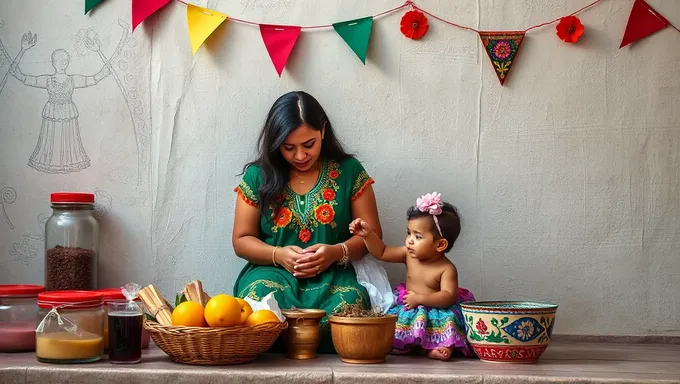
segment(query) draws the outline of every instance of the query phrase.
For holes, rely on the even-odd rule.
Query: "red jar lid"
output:
[[[32,285],[16,284],[14,285],[0,285],[0,297],[11,297],[15,296],[30,297],[36,297],[40,293],[45,291],[45,287],[37,285]]]
[[[38,294],[38,298],[37,303],[40,308],[45,309],[50,309],[56,307],[63,306],[65,310],[80,309],[85,309],[101,307],[103,303],[104,296],[100,293],[93,291],[65,291],[49,291]]]
[[[95,195],[90,193],[61,192],[51,193],[51,203],[71,203],[94,204],[95,202]]]

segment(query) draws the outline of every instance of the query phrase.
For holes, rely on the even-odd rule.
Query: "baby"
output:
[[[453,350],[457,349],[467,356],[473,356],[472,351],[466,339],[464,318],[459,303],[476,300],[470,292],[458,286],[458,273],[454,264],[446,256],[461,232],[460,218],[456,209],[450,204],[441,201],[441,195],[435,192],[417,199],[417,205],[408,209],[408,228],[404,246],[398,247],[387,247],[366,222],[359,218],[355,219],[350,225],[350,232],[363,238],[369,252],[378,259],[387,262],[406,264],[407,274],[406,283],[399,285],[395,291],[396,304],[387,312],[398,316],[393,346],[393,353],[403,354],[411,352],[418,347],[427,352],[429,357],[434,359],[447,360],[451,357]]]

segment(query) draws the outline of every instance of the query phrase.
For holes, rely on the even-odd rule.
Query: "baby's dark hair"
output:
[[[444,252],[447,253],[451,250],[461,231],[461,220],[457,208],[448,203],[444,202],[442,206],[442,213],[437,216],[438,222],[443,236],[440,236],[432,216],[429,212],[422,212],[415,206],[410,207],[407,212],[408,221],[423,217],[429,217],[431,222],[431,230],[436,239],[442,238],[446,239],[448,243],[448,246]]]

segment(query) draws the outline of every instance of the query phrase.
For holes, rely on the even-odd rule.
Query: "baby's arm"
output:
[[[351,233],[362,237],[369,253],[378,259],[383,261],[395,263],[405,263],[407,255],[407,249],[405,246],[399,247],[387,247],[384,243],[365,221],[358,218],[353,221],[350,225],[350,231]]]
[[[445,309],[456,303],[458,292],[458,275],[455,265],[446,266],[446,268],[442,274],[440,284],[440,290],[439,292],[423,295],[417,301],[422,305],[429,307]]]

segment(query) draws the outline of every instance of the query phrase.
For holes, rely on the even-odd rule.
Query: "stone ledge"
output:
[[[267,355],[250,364],[218,367],[197,367],[171,363],[162,351],[153,347],[144,354],[142,363],[134,366],[119,366],[103,362],[85,365],[54,365],[38,363],[33,354],[0,354],[0,384],[68,383],[73,384],[150,384],[189,383],[272,384],[369,383],[373,384],[460,383],[506,384],[511,383],[680,383],[680,346],[651,344],[605,344],[554,342],[538,363],[529,365],[513,365],[485,363],[474,359],[458,359],[447,362],[433,361],[423,357],[389,356],[386,364],[370,365],[351,365],[342,363],[336,356],[326,355],[310,361],[292,361],[276,355]]]

